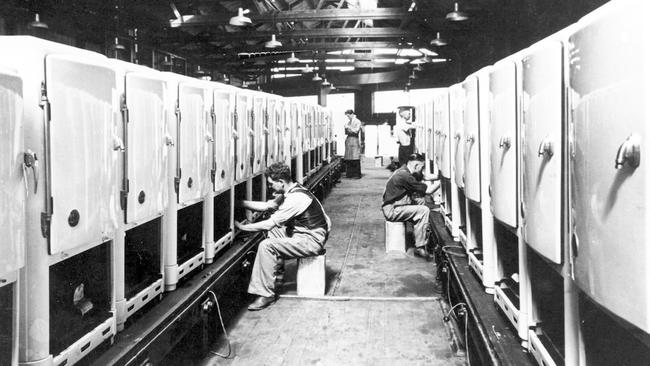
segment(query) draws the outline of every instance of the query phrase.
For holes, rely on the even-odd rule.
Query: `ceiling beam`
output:
[[[410,31],[397,28],[322,28],[320,29],[298,29],[280,34],[275,31],[263,31],[221,32],[217,32],[200,36],[200,40],[204,42],[227,42],[257,40],[269,40],[274,33],[281,42],[289,39],[312,38],[327,38],[348,37],[371,38],[404,38],[417,37],[416,33]],[[184,42],[195,37],[192,36],[180,41]]]
[[[381,62],[382,60],[399,58],[408,60],[423,57],[421,56],[399,56],[387,54],[363,53],[341,54],[343,55],[329,54],[324,52],[318,53],[307,51],[305,52],[295,53],[296,57],[306,60],[342,60],[375,61]],[[269,61],[286,60],[290,54],[290,52],[282,52],[284,53],[262,54],[252,54],[248,57],[243,56],[237,59],[237,61],[251,62],[264,61]],[[232,55],[227,57],[232,59]]]
[[[398,41],[391,42],[369,41],[364,42],[338,42],[316,43],[296,44],[298,45],[285,44],[281,49],[277,49],[272,52],[310,51],[332,51],[352,49],[357,50],[368,50],[382,48],[394,48],[398,47]],[[267,47],[266,49],[262,43],[261,45],[251,46],[246,46],[231,48],[222,48],[220,53],[227,53],[231,54],[236,53],[246,53],[267,52],[271,52]]]
[[[421,15],[416,11],[410,12],[403,8],[373,8],[369,9],[315,9],[301,10],[271,11],[258,14],[248,14],[253,23],[283,22],[300,21],[349,21],[366,20],[412,19]],[[228,24],[230,17],[235,14],[215,14],[213,15],[185,15],[178,18],[169,20],[169,24],[172,28],[181,27],[208,27]]]
[[[355,67],[355,69],[393,69],[400,70],[406,68],[406,65],[397,65],[392,62],[359,61],[354,63],[346,63],[342,64],[336,63],[332,64],[316,63],[308,63],[309,67],[314,71],[318,71],[322,73],[338,73],[353,74],[353,70],[341,71],[339,67]],[[307,64],[302,63],[300,64],[282,64],[274,65],[258,64],[247,64],[239,67],[239,71],[244,72],[254,72],[262,70],[274,69],[278,68],[280,74],[287,73],[302,73]]]
[[[352,74],[347,75],[343,74],[333,75],[328,79],[336,85],[343,86],[365,84],[363,85],[371,84],[375,84],[391,82],[401,80],[408,80],[408,70],[399,70],[397,71],[391,71],[374,73]]]

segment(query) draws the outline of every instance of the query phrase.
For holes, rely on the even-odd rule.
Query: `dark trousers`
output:
[[[398,158],[400,165],[400,166],[406,164],[408,160],[409,155],[413,154],[414,149],[413,148],[413,144],[406,146],[404,146],[400,145],[398,149]]]
[[[361,178],[361,172],[360,159],[356,159],[358,160],[346,160],[346,177],[349,178]]]

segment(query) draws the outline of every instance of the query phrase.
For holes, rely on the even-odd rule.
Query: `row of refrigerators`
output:
[[[650,6],[643,0],[614,0],[589,14],[576,23],[468,77],[460,83],[436,91],[428,102],[416,108],[416,147],[427,156],[442,179],[442,207],[448,229],[465,247],[470,267],[509,320],[522,341],[540,365],[642,365],[650,359],[650,183],[646,166],[650,155],[643,145],[650,129],[650,28],[644,18]]]
[[[234,201],[241,199],[265,200],[266,194],[265,167],[274,162],[290,163],[294,177],[300,183],[334,155],[330,110],[314,105],[286,101],[281,97],[159,71],[111,59],[92,52],[30,37],[0,36],[0,180],[1,184],[0,245],[0,364],[30,363],[72,365],[122,328],[128,318],[164,292],[174,290],[179,280],[204,264],[209,263],[235,239],[233,220],[255,219],[235,206]]]

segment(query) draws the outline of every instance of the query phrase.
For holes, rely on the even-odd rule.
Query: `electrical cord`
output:
[[[464,251],[464,247],[455,245],[448,245],[442,247],[442,251],[449,255],[459,257],[463,257],[461,258],[467,257],[467,255]],[[462,254],[457,252],[454,252],[453,249],[459,249],[463,251]]]
[[[451,307],[447,313],[442,319],[446,322],[450,320],[450,315],[453,315],[457,322],[457,319],[453,310],[457,307],[461,307],[463,310],[463,315],[465,319],[465,335],[464,333],[465,339],[466,356],[467,358],[468,366],[471,366],[471,362],[469,353],[468,340],[468,322],[469,314],[464,309],[465,306],[467,306],[466,303],[461,302],[456,304]]]
[[[468,365],[469,366],[471,366],[471,358],[469,353],[468,342],[468,319],[469,317],[467,311],[465,314],[465,340],[466,354]]]
[[[225,327],[220,309],[219,303],[216,295],[212,290],[208,291],[214,298],[217,308],[217,310],[221,326],[225,336],[227,342],[228,350],[227,354],[222,354],[212,350],[209,351],[210,353],[220,357],[228,359],[232,354],[232,346]]]
[[[448,303],[451,304],[450,291],[450,276],[451,278],[448,267],[446,267],[447,271],[446,277],[447,279],[447,293]]]
[[[449,317],[452,313],[455,308],[459,306],[466,306],[466,304],[461,302],[461,303],[456,304],[453,306],[451,308],[443,318],[444,321],[449,321],[450,318]]]

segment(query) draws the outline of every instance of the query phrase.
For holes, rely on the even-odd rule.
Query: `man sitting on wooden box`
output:
[[[415,247],[413,254],[420,257],[431,259],[430,255],[427,251],[428,236],[430,228],[429,218],[430,208],[425,205],[424,195],[432,194],[438,187],[431,181],[439,179],[432,174],[423,173],[425,162],[424,156],[420,154],[412,154],[408,156],[407,163],[393,173],[387,182],[383,195],[382,211],[387,221],[398,222],[410,221],[414,223],[413,233],[415,241]]]
[[[244,224],[235,221],[235,225],[239,230],[252,232],[267,231],[267,237],[259,245],[249,285],[248,292],[259,297],[247,308],[252,311],[263,309],[273,303],[277,297],[275,286],[277,275],[282,272],[285,259],[315,256],[322,254],[331,226],[331,222],[318,199],[308,190],[292,180],[290,167],[282,163],[275,163],[267,168],[266,173],[268,184],[276,194],[276,198],[267,202],[249,201],[242,201],[237,204],[247,209],[255,211],[274,211],[268,219],[254,223]]]

